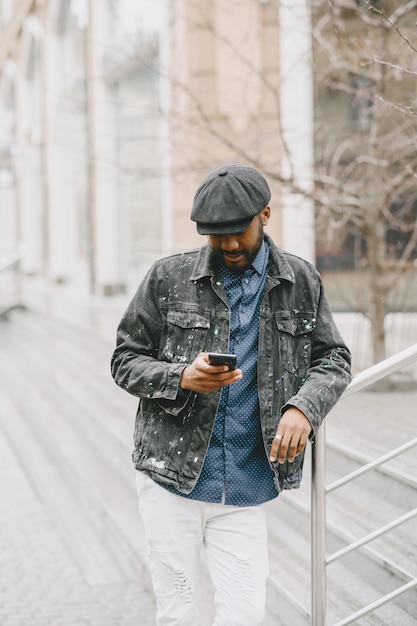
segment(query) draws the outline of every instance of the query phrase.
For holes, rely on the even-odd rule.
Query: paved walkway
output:
[[[65,535],[57,525],[55,516],[21,465],[18,455],[0,429],[0,525],[1,529],[0,538],[1,565],[0,582],[0,625],[5,626],[149,626],[155,623],[152,617],[154,609],[152,597],[137,579],[101,584],[90,581],[76,560]],[[22,442],[23,447],[31,442]]]
[[[60,379],[72,382],[70,369],[64,370],[64,360],[70,363],[75,357],[64,351],[64,342],[71,343],[71,337],[58,337],[52,320],[46,321],[46,329],[42,327],[41,319],[30,313],[12,312],[9,321],[0,322],[0,558],[0,626],[154,626],[154,598],[149,589],[149,579],[142,561],[138,558],[140,529],[136,506],[133,471],[131,482],[122,475],[114,490],[127,503],[125,511],[117,501],[106,501],[112,493],[105,483],[109,481],[104,462],[85,451],[87,433],[82,430],[83,415],[75,415],[76,400],[82,402],[82,385],[71,394],[59,389]],[[81,358],[75,367],[84,376],[82,362]],[[50,335],[50,342],[45,342],[45,329]],[[104,441],[107,435],[104,428],[100,435]],[[117,444],[108,451],[116,454]],[[132,468],[126,463],[126,473]],[[126,433],[130,424],[125,424]]]

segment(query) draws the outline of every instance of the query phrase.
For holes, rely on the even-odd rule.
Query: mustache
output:
[[[237,251],[221,251],[222,256],[235,257],[241,256],[241,255],[245,253],[245,251],[243,250],[239,250]]]

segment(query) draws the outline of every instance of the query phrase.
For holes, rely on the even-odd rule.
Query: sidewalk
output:
[[[41,312],[73,327],[90,331],[96,337],[108,342],[113,346],[115,342],[117,326],[133,294],[120,295],[109,298],[104,296],[91,296],[87,294],[81,294],[77,291],[64,285],[53,285],[37,277],[24,279],[22,285],[22,293],[21,297],[23,304],[32,310]]]
[[[1,562],[0,585],[0,625],[6,626],[154,626],[154,609],[152,595],[142,587],[139,580],[127,580],[112,584],[96,584],[88,581],[86,576],[75,560],[62,529],[56,526],[56,518],[43,501],[42,496],[32,483],[31,478],[23,469],[17,455],[0,428],[0,524],[1,528],[0,539]],[[4,404],[1,417],[10,418],[3,414]]]
[[[110,468],[87,450],[86,434],[79,425],[89,420],[88,411],[83,410],[81,377],[86,378],[81,362],[91,352],[91,362],[97,356],[93,352],[96,342],[100,351],[104,333],[96,332],[77,363],[80,350],[76,339],[83,334],[77,331],[67,336],[60,334],[60,326],[53,320],[72,322],[76,329],[93,329],[96,322],[94,304],[88,308],[52,293],[49,300],[39,291],[39,310],[47,313],[42,325],[36,314],[36,295],[23,301],[29,310],[10,312],[10,320],[0,320],[0,604],[0,626],[155,626],[155,605],[146,568],[138,557],[137,545],[140,541],[140,523],[129,451],[133,414],[120,422],[126,449],[121,449],[118,458],[113,456],[120,446],[116,436],[110,436],[107,414],[100,437],[109,439]],[[110,345],[98,354],[99,368],[107,373],[109,367],[107,353],[111,351]],[[114,492],[108,476],[112,471],[112,463],[123,467],[116,478]],[[66,310],[67,319],[53,312],[52,301]],[[103,386],[102,375],[91,370],[97,385]],[[66,384],[73,387],[73,396],[60,387]],[[104,385],[113,391],[110,378]],[[96,303],[98,309],[105,311],[101,303]],[[122,495],[120,485],[127,485]],[[82,408],[77,415],[77,402]]]

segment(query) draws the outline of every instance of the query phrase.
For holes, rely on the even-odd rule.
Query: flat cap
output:
[[[191,220],[197,222],[197,232],[202,235],[219,234],[233,234],[245,231],[249,226],[254,216],[260,213],[269,203],[271,196],[269,187],[264,177],[254,168],[237,164],[222,166],[210,173],[198,188],[195,194],[191,214]]]

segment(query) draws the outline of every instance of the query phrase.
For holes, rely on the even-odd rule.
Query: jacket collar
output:
[[[269,247],[270,255],[268,273],[270,277],[278,282],[285,280],[295,283],[294,273],[283,252],[275,245],[270,236],[265,234],[265,239]],[[198,251],[197,257],[190,280],[195,281],[199,280],[205,277],[211,277],[216,275],[216,267],[217,267],[215,255],[207,241]]]
[[[269,246],[270,250],[269,275],[278,282],[283,280],[295,283],[295,279],[294,272],[286,257],[286,253],[285,253],[275,245],[270,236],[265,234],[265,238]]]

